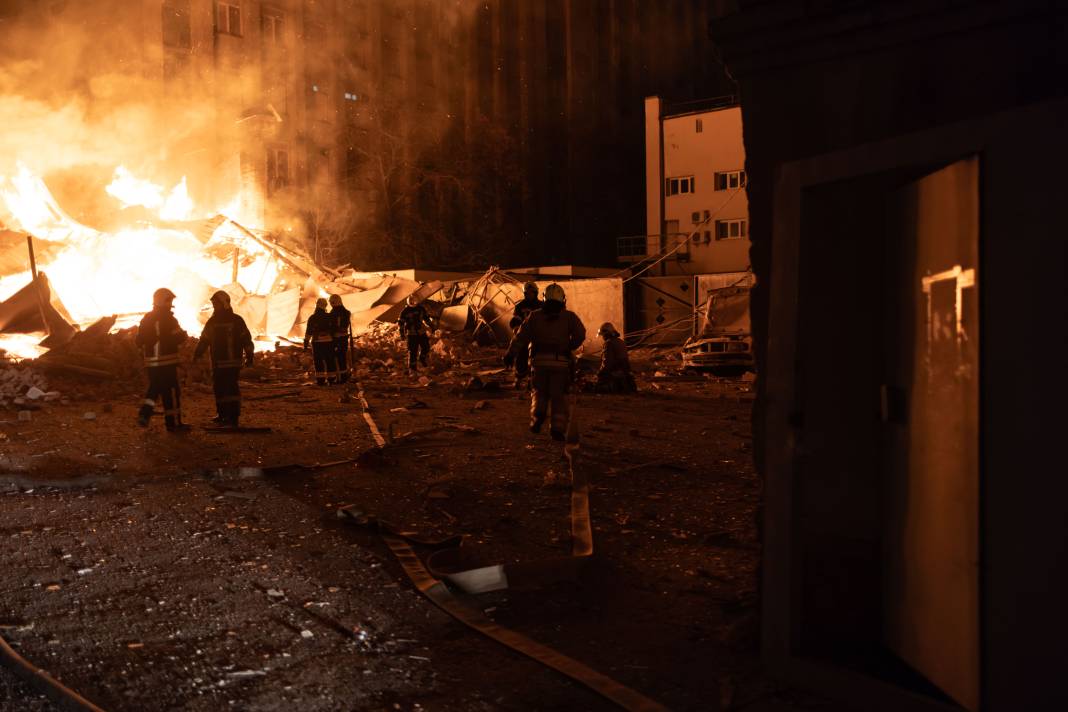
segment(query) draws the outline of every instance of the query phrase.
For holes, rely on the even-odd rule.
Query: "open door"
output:
[[[911,182],[891,197],[885,306],[888,317],[886,380],[881,395],[887,457],[883,584],[883,634],[887,648],[964,708],[980,709],[979,550],[979,370],[978,352],[979,159],[970,157]]]

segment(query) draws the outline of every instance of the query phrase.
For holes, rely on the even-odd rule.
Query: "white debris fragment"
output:
[[[45,396],[45,393],[46,392],[35,386],[31,386],[26,392],[25,397],[31,400],[36,400]]]
[[[301,637],[305,639],[309,639],[314,637],[314,633],[311,631],[306,629],[301,631]]]

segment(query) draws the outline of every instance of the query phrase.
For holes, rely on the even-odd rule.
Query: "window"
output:
[[[679,194],[689,194],[694,192],[695,188],[693,176],[685,176],[687,177],[671,178],[667,179],[666,184],[666,194],[669,196]]]
[[[703,120],[700,118],[695,118],[695,133],[703,133]]]
[[[308,82],[306,96],[306,105],[309,110],[318,110],[328,106],[330,101],[328,87],[323,77],[309,77]]]
[[[709,244],[711,241],[711,232],[706,230],[705,232],[704,230],[704,240],[703,240],[705,244]]]
[[[746,186],[746,175],[744,170],[739,171],[725,172],[719,172],[715,173],[715,190],[720,190],[737,189]]]
[[[699,211],[696,211],[692,213],[691,219],[693,224],[697,224],[701,222],[701,215]]]
[[[281,47],[284,43],[284,16],[280,11],[264,9],[262,19],[262,31],[264,44],[275,45]]]
[[[219,34],[227,34],[237,36],[241,36],[242,33],[240,5],[232,3],[218,2],[216,10],[216,32]]]
[[[726,220],[716,221],[716,240],[731,239],[738,239],[747,237],[747,220],[743,219],[736,219],[732,220]]]
[[[190,4],[189,0],[165,0],[162,6],[162,39],[164,46],[174,48],[191,49],[191,33]]]
[[[268,195],[289,185],[289,168],[288,153],[287,149],[279,147],[273,147],[268,149],[267,156],[267,191]]]

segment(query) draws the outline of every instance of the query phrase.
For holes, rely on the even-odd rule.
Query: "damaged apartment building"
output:
[[[689,4],[617,0],[607,5],[569,0],[529,3],[512,0],[460,3],[437,0],[106,0],[89,3],[8,1],[0,4],[5,34],[20,26],[27,40],[0,48],[0,60],[36,55],[65,73],[58,84],[85,95],[96,112],[108,101],[94,90],[101,76],[118,73],[141,84],[145,102],[173,108],[158,124],[167,137],[146,154],[162,156],[173,182],[186,175],[195,198],[240,195],[239,217],[245,224],[290,236],[313,257],[331,266],[351,263],[363,269],[434,266],[459,268],[486,264],[611,263],[617,235],[635,234],[644,222],[641,98],[656,93],[680,102],[731,90],[718,63],[705,52],[705,10]],[[212,115],[210,130],[186,130],[187,115]],[[83,44],[75,51],[48,50],[80,34]],[[600,188],[608,175],[632,177],[609,190]]]

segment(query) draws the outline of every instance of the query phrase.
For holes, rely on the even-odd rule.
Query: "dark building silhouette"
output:
[[[867,710],[1035,710],[1068,708],[1064,684],[1066,496],[1060,447],[1065,391],[1064,367],[1065,159],[1068,6],[1044,1],[746,0],[720,3],[709,29],[739,87],[745,130],[752,262],[757,278],[752,314],[760,375],[755,420],[755,456],[766,481],[762,638],[765,658],[778,674],[844,697]]]

